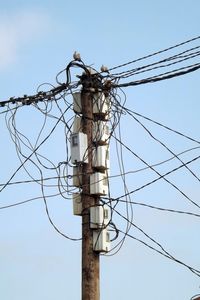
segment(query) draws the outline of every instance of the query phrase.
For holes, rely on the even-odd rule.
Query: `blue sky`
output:
[[[46,82],[55,83],[55,75],[69,63],[75,50],[79,51],[85,63],[93,66],[98,70],[102,64],[111,67],[126,62],[199,35],[199,16],[200,4],[198,0],[186,1],[146,1],[87,1],[9,1],[0,1],[0,74],[1,86],[0,99],[4,100],[12,96],[21,96],[25,94],[34,94],[39,84]],[[81,250],[80,243],[67,240],[58,235],[49,224],[42,201],[36,201],[0,211],[0,252],[0,298],[7,300],[29,300],[80,299],[80,256]],[[128,238],[120,251],[115,256],[101,257],[101,299],[106,300],[137,299],[188,300],[195,294],[199,293],[200,279],[183,267],[159,255],[135,241]],[[124,89],[127,96],[126,106],[131,109],[169,126],[199,140],[199,71],[186,76],[158,83]],[[199,269],[199,218],[161,212],[134,206],[134,222],[156,239],[177,258]],[[169,154],[150,140],[147,134],[127,116],[123,116],[121,121],[123,141],[150,163],[154,163],[169,158]],[[192,211],[198,213],[198,209],[193,208],[188,202],[165,183],[160,182],[134,195],[133,200],[160,206]],[[80,219],[73,216],[71,204],[58,197],[48,201],[51,214],[57,226],[64,232],[79,236],[80,232]],[[1,137],[1,154],[0,161],[1,171],[0,182],[6,182],[19,164],[14,145],[11,140],[5,122],[4,115],[0,115]],[[0,196],[1,205],[6,205],[27,199],[38,195],[38,191],[31,185],[8,187]],[[152,132],[177,153],[197,145],[145,122]],[[195,201],[199,204],[199,182],[186,172],[178,171],[169,178],[187,193]],[[17,119],[20,128],[33,137],[37,133],[41,119],[39,114],[35,115],[28,107],[24,109]],[[62,131],[58,131],[46,149],[51,157],[63,157]],[[151,172],[144,172],[127,179],[130,190],[155,177]],[[134,160],[130,162],[128,154],[124,154],[125,168],[133,170],[143,166]],[[113,191],[115,197],[123,194],[122,186],[114,182]],[[114,157],[111,161],[111,174],[118,172]],[[200,154],[198,149],[185,157],[186,161]],[[200,174],[198,159],[192,166],[194,173]],[[27,175],[22,172],[16,176],[15,180],[28,179]],[[118,226],[123,228],[123,222],[119,220]],[[174,164],[168,165],[171,169],[178,165]],[[30,170],[37,177],[37,170]],[[138,234],[132,229],[131,234]],[[111,151],[115,152],[114,145]]]

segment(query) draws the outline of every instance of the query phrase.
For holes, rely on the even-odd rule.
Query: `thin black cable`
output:
[[[165,181],[173,187],[181,194],[190,202],[194,205],[200,208],[200,205],[199,205],[188,196],[174,184],[166,178],[165,177],[170,174],[182,168],[187,164],[189,164],[200,158],[200,156],[198,156],[191,160],[181,165],[166,173],[162,175],[151,166],[144,160],[127,146],[121,141],[116,138],[118,141],[120,143],[137,158],[146,165],[159,176],[159,177],[136,189],[130,192],[129,194],[131,194],[141,190],[146,187],[156,182],[161,179],[165,180]],[[126,196],[127,195],[122,195],[122,196],[115,198],[118,199],[119,199]],[[104,197],[103,197],[104,199],[106,198]]]
[[[150,167],[157,167],[155,166],[159,166],[168,162],[176,158],[176,157],[189,152],[197,149],[200,149],[200,146],[196,146],[198,147],[193,147],[185,150],[177,154],[176,155],[169,158],[160,162],[150,165],[151,166],[149,167],[147,166],[148,167],[144,167],[139,169],[127,171],[123,174],[122,175],[125,175],[138,173],[142,171],[144,171],[150,169]],[[112,175],[108,177],[110,178],[114,178],[122,176],[120,175],[122,174],[117,174],[119,175]]]
[[[184,266],[194,273],[195,274],[200,277],[200,270],[198,270],[192,267],[177,259],[173,256],[167,251],[165,250],[163,246],[148,234],[142,229],[134,223],[132,222],[131,221],[131,225],[138,230],[146,237],[152,242],[158,246],[163,252],[162,252],[163,254],[169,256],[167,257],[174,261]],[[121,217],[126,220],[126,217],[124,216],[115,209],[115,212]],[[127,234],[126,232],[126,236],[129,236],[128,232]],[[119,228],[118,230],[120,231]]]
[[[127,236],[134,240],[135,240],[152,250],[157,253],[177,263],[187,268],[193,273],[199,277],[200,277],[200,271],[193,268],[179,260],[168,255],[159,250],[148,244],[142,240],[138,238],[137,238],[132,235],[128,233],[127,232]],[[118,231],[124,234],[125,234],[122,230],[118,229]]]
[[[132,116],[131,113],[136,115],[153,123],[168,130],[169,131],[170,131],[179,135],[186,138],[187,139],[199,144],[200,144],[200,141],[180,132],[165,125],[148,117],[145,116],[140,113],[134,111],[125,107],[122,107],[126,112]]]
[[[171,71],[159,74],[158,75],[136,81],[129,82],[120,84],[113,84],[111,85],[115,88],[120,87],[120,88],[125,87],[134,86],[143,84],[152,83],[164,80],[170,79],[176,77],[182,76],[188,74],[197,70],[200,69],[200,63],[196,64],[177,69],[175,69]],[[183,71],[180,71],[181,70]],[[163,76],[164,75],[166,76]]]
[[[41,189],[44,202],[45,206],[46,213],[49,221],[51,225],[52,225],[56,232],[65,238],[66,238],[72,241],[79,241],[83,239],[81,238],[74,238],[70,237],[59,230],[57,226],[54,223],[50,215],[48,207],[46,198],[44,192],[43,185],[41,185]]]
[[[195,37],[191,39],[189,39],[185,41],[172,46],[162,50],[158,51],[155,52],[142,57],[137,59],[135,59],[126,63],[113,67],[108,70],[109,72],[118,68],[120,68],[134,63],[151,57],[168,51],[184,45],[197,40],[200,39],[200,36],[196,36],[198,37]]]
[[[185,163],[167,146],[162,141],[155,137],[145,125],[134,116],[132,116],[135,121],[142,126],[143,129],[147,132],[150,137],[161,145],[169,152],[179,161],[183,164]],[[186,164],[185,167],[190,173],[191,174],[200,182],[200,179]]]
[[[184,51],[173,56],[169,57],[168,57],[159,61],[154,62],[140,67],[136,67],[127,71],[122,72],[120,73],[112,74],[112,77],[122,79],[130,77],[134,75],[135,76],[143,73],[148,72],[159,69],[164,68],[175,65],[175,64],[179,64],[191,59],[199,56],[200,55],[200,51],[196,51],[188,54],[184,54],[186,53],[196,49],[199,49],[200,47],[200,46],[198,46]],[[166,63],[167,61],[167,65],[162,63]]]
[[[133,201],[128,202],[133,205],[143,206],[144,207],[152,209],[161,211],[166,212],[174,213],[179,214],[187,215],[195,217],[200,217],[200,214],[198,214],[186,211],[177,210],[165,208],[160,207],[144,203]],[[120,202],[125,203],[126,203],[126,200],[118,199],[116,201]],[[111,201],[115,201],[115,200],[111,199],[113,200]]]
[[[12,175],[4,186],[4,188],[3,186],[0,190],[1,193],[6,187],[8,183],[9,184],[14,177],[17,173],[23,166],[33,155],[45,142],[51,135],[53,133],[57,126],[60,121],[60,120],[62,117],[62,115],[53,127],[48,135],[44,139],[34,150],[25,160],[16,170]]]
[[[14,207],[25,204],[31,202],[32,202],[36,200],[43,200],[43,196],[40,196],[32,198],[22,201],[16,203],[3,206],[0,207],[1,210]],[[46,198],[48,198],[60,196],[60,193],[56,193],[56,194],[49,195],[45,195]],[[70,198],[69,199],[70,201]]]
[[[143,241],[134,237],[127,232],[124,232],[118,228],[117,228],[119,232],[123,233],[126,236],[128,236],[140,242],[145,245],[151,249],[164,256],[182,265],[187,268],[192,272],[199,277],[200,277],[200,270],[198,270],[179,260],[173,256],[167,251],[165,249],[162,245],[153,238],[142,229],[130,220],[126,220],[128,219],[118,211],[115,209],[114,208],[115,213],[116,213],[122,218],[125,220],[130,222],[132,226],[140,232],[147,238],[152,242],[158,246],[161,250],[161,251],[157,249]]]

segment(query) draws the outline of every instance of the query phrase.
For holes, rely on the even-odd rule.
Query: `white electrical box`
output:
[[[77,193],[74,193],[73,196],[73,214],[79,216],[81,216],[82,212],[82,207],[81,194]]]
[[[73,186],[77,187],[81,187],[82,185],[82,171],[80,166],[75,166],[77,167],[73,167],[73,181],[72,179]]]
[[[109,233],[106,228],[105,229],[99,230],[94,230],[93,233],[93,250],[99,252],[109,252],[110,250],[110,237]]]
[[[109,151],[109,145],[105,145],[101,146],[97,146],[97,147],[93,149],[92,166],[101,170],[109,169],[110,168]]]
[[[110,220],[109,213],[109,209],[108,207],[104,205],[105,206],[100,206],[90,207],[90,228],[96,229],[97,228],[104,228],[108,225]]]
[[[81,162],[87,163],[88,161],[88,150],[87,135],[81,132],[77,133],[75,133],[71,134],[70,138],[71,144],[71,160],[72,164],[77,164]]]
[[[98,93],[94,93],[93,96],[93,113],[95,114],[99,114],[104,115],[105,119],[107,119],[109,118],[110,108],[110,99],[107,97],[105,97],[104,93],[100,92]],[[75,113],[82,113],[81,92],[76,92],[74,93],[73,94],[73,109]]]
[[[98,93],[93,94],[93,112],[94,114],[98,114],[109,115],[109,105],[110,107],[109,103],[109,101],[110,103],[109,98],[105,97],[104,93],[101,92],[100,94],[100,92]]]
[[[82,118],[77,115],[75,115],[73,124],[72,128],[72,132],[75,133],[82,132]]]
[[[97,172],[90,175],[90,192],[91,194],[100,195],[107,195],[108,193],[108,179],[106,175],[107,174],[99,173],[101,172]]]
[[[77,92],[73,93],[73,108],[74,112],[79,113],[83,112],[82,111],[81,98],[81,94],[80,92]]]
[[[93,122],[93,142],[94,142],[100,145],[107,144],[108,144],[109,140],[109,127],[107,122],[103,121],[95,121],[97,122]]]

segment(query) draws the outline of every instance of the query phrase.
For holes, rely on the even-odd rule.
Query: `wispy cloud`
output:
[[[39,40],[44,34],[48,32],[50,23],[50,19],[45,13],[37,11],[32,10],[30,11],[24,11],[18,12],[14,14],[5,14],[0,13],[0,69],[4,69],[14,63],[18,58],[19,52],[20,54],[20,49],[26,45],[34,42],[38,39]]]

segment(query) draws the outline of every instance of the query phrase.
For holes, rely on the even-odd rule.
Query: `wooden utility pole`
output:
[[[89,207],[99,205],[99,198],[95,196],[90,195],[90,176],[93,170],[92,163],[92,148],[93,144],[92,139],[93,113],[93,101],[92,92],[86,89],[83,82],[83,88],[81,94],[82,116],[82,127],[83,133],[87,134],[88,144],[88,163],[84,163],[82,167],[82,232],[82,300],[100,300],[99,275],[99,253],[94,251],[93,250],[93,232],[90,226],[90,214]]]

